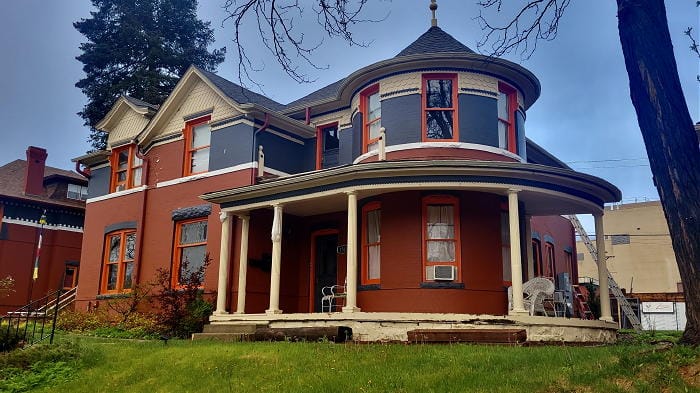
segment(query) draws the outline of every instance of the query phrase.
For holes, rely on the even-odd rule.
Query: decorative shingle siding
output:
[[[466,73],[459,73],[458,84],[459,84],[460,94],[469,94],[490,97],[494,97],[494,94],[498,95],[498,80],[493,77],[485,75],[473,73]]]
[[[421,73],[408,73],[406,74],[401,74],[392,76],[381,80],[380,83],[380,95],[383,101],[385,99],[420,93],[421,85]]]
[[[149,119],[143,115],[135,112],[131,108],[125,109],[126,113],[121,118],[117,125],[112,130],[108,135],[108,145],[110,148],[115,144],[132,139],[142,131],[148,123]]]
[[[197,81],[185,95],[186,99],[181,104],[179,108],[164,127],[156,131],[156,135],[160,136],[178,133],[182,132],[185,122],[184,118],[192,114],[200,112],[211,111],[211,121],[215,122],[241,114],[232,107],[219,95],[215,92],[203,81]]]

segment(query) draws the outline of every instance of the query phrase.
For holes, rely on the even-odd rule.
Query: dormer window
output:
[[[143,162],[136,154],[137,147],[134,144],[113,150],[111,160],[112,173],[111,186],[111,192],[121,191],[140,186],[142,182],[142,170]]]
[[[186,151],[184,176],[205,172],[208,171],[210,150],[211,130],[209,122],[211,116],[207,116],[187,122],[184,131],[186,146]]]
[[[80,200],[86,200],[88,195],[88,191],[87,187],[81,185],[73,184],[68,184],[67,189],[66,197],[69,199]]]
[[[457,100],[457,74],[423,74],[423,81],[423,141],[458,141]]]
[[[501,148],[517,154],[517,148],[515,126],[515,111],[517,108],[517,97],[515,89],[503,83],[499,83],[499,93],[497,106],[498,108],[498,134],[499,148]]]
[[[361,93],[361,110],[363,117],[363,131],[364,137],[363,152],[367,152],[372,150],[376,150],[380,134],[381,122],[381,104],[379,92],[379,85],[373,85]]]

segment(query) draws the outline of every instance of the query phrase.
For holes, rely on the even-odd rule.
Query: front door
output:
[[[328,234],[326,235],[319,235],[315,237],[314,262],[315,262],[314,281],[315,288],[314,293],[314,312],[321,312],[321,308],[322,288],[337,284],[337,252],[338,238],[337,234]]]

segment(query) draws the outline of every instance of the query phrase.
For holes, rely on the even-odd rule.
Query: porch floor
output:
[[[615,343],[617,336],[617,324],[613,322],[521,315],[484,315],[462,314],[413,313],[368,312],[336,312],[328,313],[262,314],[215,314],[210,317],[210,325],[266,325],[270,328],[290,328],[346,326],[352,329],[354,342],[405,342],[409,341],[408,332],[417,329],[425,330],[454,329],[524,329],[527,334],[527,342],[591,344]]]

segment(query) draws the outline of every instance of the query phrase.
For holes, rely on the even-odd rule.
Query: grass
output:
[[[688,384],[681,375],[689,370],[697,372],[700,349],[675,346],[661,348],[649,342],[654,340],[643,336],[633,338],[622,344],[602,347],[516,347],[461,345],[408,345],[386,344],[369,345],[318,343],[227,343],[172,340],[166,345],[159,341],[118,340],[67,335],[59,337],[58,342],[77,342],[82,354],[79,362],[69,360],[56,370],[57,378],[40,380],[31,392],[211,392],[538,392],[700,392],[699,387]]]

